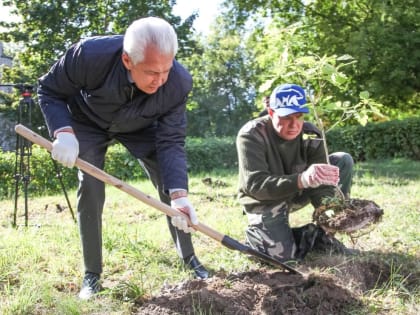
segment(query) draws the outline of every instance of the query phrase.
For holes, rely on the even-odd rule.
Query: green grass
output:
[[[29,199],[29,227],[24,227],[23,200],[19,199],[18,228],[11,227],[14,200],[0,201],[0,314],[131,314],[135,303],[158,293],[165,284],[175,284],[192,278],[191,274],[183,270],[170,239],[164,215],[113,187],[108,186],[103,225],[104,272],[103,277],[106,290],[101,298],[88,303],[78,300],[77,295],[82,277],[82,259],[77,225],[73,221],[67,208],[62,212],[56,212],[56,204],[67,207],[63,194]],[[420,239],[418,230],[420,221],[420,162],[404,160],[362,162],[356,165],[352,197],[374,200],[385,210],[384,219],[372,232],[357,239],[355,246],[347,236],[338,237],[347,245],[372,253],[379,263],[384,262],[391,266],[385,281],[376,284],[359,294],[369,314],[415,314],[419,300],[419,279],[413,281],[407,271],[407,266],[414,266],[412,274],[419,275],[419,259]],[[235,170],[190,175],[190,199],[197,209],[200,221],[220,232],[242,242],[247,222],[236,199],[237,174]],[[230,250],[201,233],[193,233],[193,240],[198,258],[213,272],[239,272],[258,268],[259,264],[237,251]],[[291,214],[291,225],[307,224],[311,219],[311,207]],[[156,193],[148,181],[130,183],[142,191],[156,198]],[[226,184],[212,187],[201,182],[206,176]],[[75,209],[75,191],[68,191],[72,204]],[[332,273],[337,269],[333,266],[327,271]]]

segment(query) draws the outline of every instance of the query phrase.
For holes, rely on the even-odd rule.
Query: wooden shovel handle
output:
[[[77,158],[75,165],[80,169],[92,176],[125,192],[137,199],[171,217],[181,215],[185,217],[188,221],[190,226],[204,234],[212,238],[230,249],[237,250],[258,258],[275,266],[277,266],[296,274],[300,274],[299,271],[277,260],[272,257],[251,248],[233,239],[226,235],[224,235],[201,223],[193,225],[187,216],[179,211],[150,196],[145,194],[132,186],[107,173],[91,164],[79,158]],[[16,133],[51,152],[52,148],[52,143],[23,125],[19,124],[15,126]]]
[[[111,175],[91,164],[79,158],[77,158],[75,165],[80,169],[92,176],[129,194],[130,195],[156,209],[161,211],[170,217],[182,215],[189,221],[189,225],[195,229],[214,239],[219,242],[222,242],[224,235],[201,223],[193,225],[187,216],[179,211],[144,193],[132,186]],[[51,152],[52,148],[52,143],[23,125],[19,124],[15,126],[16,133]]]

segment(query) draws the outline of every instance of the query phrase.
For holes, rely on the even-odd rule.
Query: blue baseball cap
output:
[[[309,107],[305,106],[306,102],[305,93],[303,88],[297,85],[293,84],[282,84],[274,89],[270,97],[269,106],[279,117],[283,117],[295,113],[309,113]]]

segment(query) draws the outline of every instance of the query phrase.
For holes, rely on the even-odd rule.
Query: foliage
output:
[[[3,115],[4,113],[7,118],[15,118],[14,111],[15,113],[15,109],[10,105],[13,103],[13,96],[9,93],[7,93],[0,91],[0,110]]]
[[[43,115],[37,103],[37,97],[34,90],[36,88],[32,85],[26,84],[16,84],[14,88],[13,94],[4,93],[5,97],[4,105],[0,107],[1,113],[5,114],[5,117],[12,122],[21,123],[32,129],[36,130],[44,136],[48,137],[48,134]],[[23,93],[27,96],[22,96]]]
[[[66,189],[75,189],[77,186],[77,171],[75,168],[71,169],[61,166],[53,161],[47,151],[37,146],[33,146],[30,158],[30,169],[31,177],[28,193],[35,195],[59,193],[62,189],[59,177]],[[125,149],[122,145],[113,145],[108,149],[105,171],[123,180],[138,180],[145,177],[145,173],[142,170],[139,164]],[[14,173],[17,162],[19,167],[20,157],[16,157],[14,152],[1,152],[0,174],[4,180],[0,185],[0,199],[14,197],[15,189],[15,182]],[[21,190],[22,180],[18,189]]]
[[[365,126],[349,126],[332,130],[327,135],[327,140],[330,151],[344,151],[350,153],[356,161],[363,161],[375,159],[392,158],[402,157],[416,160],[420,160],[420,118],[408,118],[404,120],[397,120],[378,123],[369,123]]]
[[[272,32],[282,38],[282,30],[298,22],[305,26],[288,41],[296,56],[314,55],[323,56],[335,56],[351,55],[357,62],[345,71],[349,79],[348,91],[350,95],[356,95],[365,90],[371,92],[371,97],[386,106],[388,114],[394,117],[407,116],[419,110],[419,76],[420,54],[417,48],[419,41],[420,8],[415,0],[401,1],[364,0],[360,1],[333,1],[317,0],[311,1],[289,0],[283,1],[229,0],[231,13],[239,18],[233,20],[237,28],[243,26],[251,19],[259,19],[279,26]],[[270,55],[283,48],[277,39],[264,41],[263,27],[255,30],[256,38],[261,39],[267,48],[261,57],[272,61]]]
[[[256,59],[262,69],[266,69],[261,77],[262,82],[260,89],[261,95],[270,95],[271,91],[278,85],[286,82],[299,84],[307,89],[307,95],[318,125],[322,129],[326,126],[330,126],[359,123],[363,125],[370,119],[376,120],[385,118],[381,113],[382,106],[369,97],[369,93],[365,91],[361,92],[358,99],[355,95],[348,95],[348,90],[352,80],[344,73],[346,69],[353,65],[356,61],[350,55],[336,56],[319,56],[315,54],[302,55],[300,44],[304,42],[303,27],[298,23],[282,29],[281,23],[274,22],[270,24],[262,34],[254,34],[253,40],[257,42],[253,47],[258,58]],[[279,48],[268,55],[263,52],[268,50],[269,44]]]
[[[326,134],[330,152],[344,151],[350,153],[357,162],[375,159],[398,158],[406,158],[420,161],[420,118],[410,118],[408,119],[373,123],[369,123],[365,126],[351,126],[335,128]],[[187,138],[186,147],[188,162],[188,167],[190,174],[196,174],[202,172],[210,172],[217,169],[237,170],[237,157],[234,137],[217,138],[212,136],[205,138]],[[60,167],[56,170],[48,152],[33,145],[31,160],[31,181],[29,187],[29,193],[35,195],[58,193],[62,191],[59,180],[56,175],[61,174],[64,186],[69,189],[77,188],[76,170]],[[146,176],[136,159],[132,157],[122,145],[116,144],[108,148],[105,171],[124,181],[143,180]],[[11,198],[15,191],[15,180],[14,176],[16,159],[14,152],[0,152],[0,176],[2,180],[0,184],[0,199]]]
[[[358,60],[358,65],[349,73],[358,87],[358,93],[363,89],[368,90],[374,98],[392,108],[399,107],[419,97],[420,80],[418,76],[420,69],[420,55],[416,48],[419,42],[418,30],[420,25],[420,8],[417,2],[412,0],[402,2],[394,1],[369,0],[350,2],[341,0],[337,2],[327,1],[317,1],[309,10],[309,23],[314,26],[314,31],[319,35],[317,40],[323,53],[348,53]],[[319,12],[325,12],[329,17],[320,17]],[[335,32],[330,31],[333,25]]]
[[[255,110],[254,102],[255,94],[255,85],[253,81],[256,70],[251,62],[252,59],[247,50],[243,38],[245,34],[237,30],[230,29],[225,19],[221,16],[217,20],[210,34],[200,42],[201,47],[192,57],[184,61],[194,77],[194,88],[188,106],[188,133],[196,137],[211,136],[231,136],[236,134],[239,129],[252,115]]]
[[[192,72],[194,79],[194,88],[188,103],[188,135],[199,137],[216,136],[233,136],[245,122],[253,117],[261,108],[269,87],[266,82],[278,83],[284,80],[299,80],[297,70],[307,71],[306,76],[315,66],[326,65],[321,71],[329,72],[331,80],[334,74],[339,74],[334,79],[321,87],[313,80],[306,80],[316,93],[322,93],[318,103],[326,127],[382,120],[381,113],[394,119],[408,117],[419,113],[419,76],[420,54],[418,49],[419,7],[414,0],[385,2],[378,0],[345,1],[319,0],[310,1],[292,0],[279,1],[243,0],[225,0],[223,9],[208,35],[194,34],[191,26],[197,14],[193,14],[184,21],[171,13],[175,0],[158,1],[154,0],[142,1],[125,0],[92,2],[87,0],[46,1],[36,0],[5,0],[2,5],[15,7],[16,21],[0,24],[5,30],[0,33],[0,40],[18,46],[13,50],[14,67],[2,70],[2,79],[6,82],[34,82],[69,45],[82,37],[98,34],[111,34],[122,33],[129,22],[142,15],[158,15],[166,18],[176,27],[181,46],[178,58]],[[12,101],[17,105],[17,98]]]
[[[237,168],[237,160],[235,142],[234,137],[226,137],[222,138],[189,138],[187,141],[186,146],[189,170],[194,173],[199,172],[210,171],[216,169],[230,169]]]
[[[348,91],[351,81],[342,70],[356,63],[350,55],[336,56],[319,56],[315,54],[302,55],[302,47],[296,48],[305,42],[302,33],[303,29],[298,22],[286,28],[282,28],[283,21],[275,21],[267,26],[266,33],[258,33],[254,35],[263,38],[255,44],[255,49],[259,52],[264,50],[271,45],[279,48],[267,57],[261,54],[259,60],[261,68],[266,68],[265,76],[267,80],[259,87],[262,94],[268,95],[278,85],[286,82],[298,84],[306,88],[307,100],[312,108],[313,118],[321,131],[325,153],[328,156],[328,151],[325,134],[325,125],[332,127],[346,123],[357,122],[365,126],[370,115],[375,119],[384,117],[380,111],[382,105],[369,98],[369,93],[365,91],[360,93],[360,100],[354,97],[346,100]],[[343,101],[337,100],[336,94],[342,95]],[[355,99],[358,103],[354,104]]]
[[[30,172],[30,179],[28,187],[28,194],[34,195],[38,196],[44,194],[56,193],[61,191],[60,182],[56,175],[61,175],[64,186],[68,188],[75,188],[77,184],[76,169],[61,168],[60,166],[56,171],[53,161],[45,150],[41,149],[34,145],[31,149],[32,153],[29,158],[30,162],[29,168]],[[12,198],[15,194],[15,172],[19,175],[20,157],[13,152],[1,152],[0,174],[3,180],[0,185],[0,198]],[[19,177],[18,188],[21,197],[23,193],[23,184],[22,177]],[[20,174],[23,176],[27,174]]]
[[[204,139],[194,138],[188,138],[186,146],[189,171],[194,173],[224,168],[229,169],[236,168],[237,162],[234,139],[232,138],[208,138]],[[61,183],[57,175],[61,178],[63,184],[66,189],[75,189],[77,186],[77,170],[63,167],[58,164],[56,169],[55,164],[47,151],[36,146],[32,146],[32,154],[30,157],[30,167],[31,179],[28,188],[28,193],[37,196],[47,194],[58,193],[62,191]],[[131,181],[144,179],[146,176],[138,162],[121,144],[116,144],[109,147],[106,160],[105,167],[106,172],[124,181]],[[16,162],[19,167],[20,157],[16,157],[14,152],[0,152],[0,174],[2,181],[0,184],[0,199],[9,198],[13,197],[15,193],[15,178]],[[22,191],[22,181],[20,181],[18,186],[20,191]]]

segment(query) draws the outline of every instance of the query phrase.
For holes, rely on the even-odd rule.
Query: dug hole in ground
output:
[[[298,268],[305,276],[265,267],[257,270],[235,274],[227,274],[219,273],[206,280],[192,280],[162,289],[161,294],[146,301],[138,301],[139,306],[132,314],[290,314],[343,314],[351,310],[366,311],[360,298],[363,293],[382,285],[388,281],[391,275],[389,273],[390,268],[377,260],[377,252],[373,255],[366,253],[365,257],[351,258],[340,256],[323,256],[313,257]],[[333,268],[333,272],[325,270],[329,267]],[[409,270],[401,271],[409,274]]]

